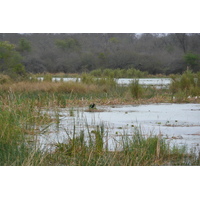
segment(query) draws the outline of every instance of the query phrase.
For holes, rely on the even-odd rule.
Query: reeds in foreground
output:
[[[179,147],[175,146],[172,148],[169,143],[160,136],[152,135],[147,136],[143,136],[139,128],[135,128],[135,133],[131,136],[126,134],[121,137],[120,141],[113,140],[115,146],[116,144],[116,149],[111,151],[107,149],[108,136],[104,132],[103,125],[97,127],[97,129],[87,133],[86,135],[83,131],[78,135],[75,134],[65,142],[67,143],[62,143],[58,144],[55,152],[51,154],[47,155],[44,161],[45,165],[59,165],[82,166],[140,166],[175,165],[199,165],[200,163],[199,157],[193,153],[189,154],[185,147]]]

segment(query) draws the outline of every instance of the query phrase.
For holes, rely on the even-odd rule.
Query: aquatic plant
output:
[[[103,124],[95,126],[97,128],[90,131],[88,126],[88,133],[86,133],[82,130],[78,135],[75,131],[71,137],[67,132],[69,139],[64,143],[58,143],[55,153],[48,154],[43,163],[51,163],[51,165],[68,165],[83,166],[87,165],[91,166],[95,165],[96,166],[129,166],[136,165],[140,166],[163,165],[199,165],[199,157],[192,153],[188,154],[186,146],[178,147],[175,144],[172,148],[168,142],[159,135],[158,136],[150,134],[151,135],[143,135],[141,131],[140,127],[134,127],[134,134],[130,135],[128,134],[118,135],[116,136],[122,138],[119,140],[113,140],[113,146],[116,146],[115,150],[109,151],[107,144],[109,139],[104,129],[104,125]]]
[[[43,123],[49,124],[50,121],[45,117],[48,117],[39,112],[33,110],[31,102],[25,102],[25,104],[17,101],[17,97],[12,94],[9,95],[6,106],[3,101],[2,105],[0,107],[0,130],[1,128],[0,137],[0,165],[6,166],[15,165],[39,165],[42,160],[42,154],[34,145],[35,141],[31,142],[33,143],[29,145],[27,135],[36,134],[38,133],[37,127]]]
[[[74,115],[74,108],[72,108],[74,107],[70,108],[69,113],[69,114],[72,118]]]
[[[148,73],[147,72],[143,72],[134,68],[134,66],[130,65],[128,69],[118,69],[120,68],[116,69],[97,69],[90,72],[90,74],[96,77],[102,77],[119,78],[136,78],[147,77]]]
[[[53,77],[52,74],[48,73],[47,73],[45,75],[44,73],[43,80],[44,81],[50,81],[51,82]]]
[[[95,77],[89,74],[85,73],[84,72],[81,76],[81,82],[87,84],[93,84],[95,81]]]
[[[130,83],[129,87],[131,91],[132,96],[137,99],[141,97],[143,93],[143,89],[141,85],[139,84],[139,80],[133,80],[131,84]]]
[[[189,101],[188,97],[190,96],[194,97],[195,96],[199,96],[200,94],[200,86],[199,88],[200,83],[200,79],[199,75],[194,73],[191,71],[187,70],[180,76],[172,76],[172,82],[169,89],[173,97],[174,96],[177,100],[178,102],[187,101]]]

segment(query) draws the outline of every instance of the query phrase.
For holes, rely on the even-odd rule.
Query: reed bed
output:
[[[121,86],[112,84],[95,82],[96,83],[70,82],[52,82],[48,81],[38,82],[23,81],[21,82],[0,84],[0,93],[2,101],[8,98],[9,94],[13,94],[18,97],[18,101],[34,101],[35,106],[56,107],[54,106],[66,107],[72,105],[87,106],[93,102],[98,105],[125,104],[144,104],[153,103],[188,102],[200,102],[200,94],[195,92],[196,96],[192,95],[188,91],[186,96],[184,91],[180,90],[174,91],[173,86],[170,86],[170,89],[159,89],[151,87],[143,88],[135,82],[128,86]]]
[[[200,163],[199,156],[197,156],[193,153],[188,154],[185,147],[178,147],[174,146],[171,148],[169,144],[163,139],[159,136],[152,135],[144,136],[138,128],[135,129],[135,133],[131,136],[126,134],[126,135],[121,136],[120,144],[120,150],[118,142],[116,142],[116,150],[109,151],[107,147],[106,142],[108,138],[104,131],[104,126],[102,125],[100,126],[96,126],[96,130],[91,131],[86,134],[82,131],[78,136],[75,132],[72,136],[69,136],[68,140],[64,143],[60,143],[56,145],[56,150],[52,153],[47,155],[44,160],[44,165],[58,165],[81,166],[156,166],[163,165],[161,166],[174,165],[199,165]]]
[[[200,97],[200,73],[193,73],[189,70],[185,72],[180,76],[171,76],[172,80],[172,84],[171,84],[169,89],[172,95],[176,100],[178,102],[185,102],[196,99],[197,101]],[[193,97],[195,98],[192,98]]]
[[[91,86],[89,86],[86,84],[71,82],[61,83],[63,82],[46,82],[48,81],[40,82],[30,82],[24,81],[22,82],[15,83],[11,84],[6,84],[0,85],[0,91],[4,91],[21,92],[35,92],[39,91],[44,92],[59,92],[72,93],[70,92],[83,93],[90,92],[99,91],[99,89],[93,85]]]
[[[36,110],[30,102],[22,103],[17,98],[14,94],[10,94],[7,96],[7,100],[1,101],[0,110],[0,165],[6,166],[31,165],[39,165],[42,159],[42,155],[40,151],[35,148],[34,141],[32,144],[28,144],[27,136],[32,134],[36,134],[40,133],[39,127],[42,125],[46,125],[46,126],[50,123],[51,119],[48,115],[43,113],[39,110]]]

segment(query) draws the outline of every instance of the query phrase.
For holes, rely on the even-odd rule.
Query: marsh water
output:
[[[57,117],[59,122],[52,124],[48,130],[48,134],[41,134],[38,139],[43,148],[45,148],[52,144],[66,142],[69,136],[74,133],[78,134],[83,131],[86,134],[93,131],[98,127],[103,127],[104,133],[107,137],[107,144],[110,150],[117,148],[116,143],[120,144],[120,138],[124,135],[132,136],[138,128],[141,134],[145,135],[154,134],[158,135],[159,134],[168,141],[170,141],[170,144],[185,145],[190,148],[194,148],[199,150],[200,140],[200,104],[151,104],[147,105],[131,105],[97,106],[96,112],[88,112],[88,108],[83,107],[73,108],[63,108],[58,110]]]
[[[138,78],[139,82],[139,84],[143,85],[144,86],[153,86],[162,87],[167,86],[171,83],[171,79],[169,78]],[[81,79],[79,78],[65,78],[53,77],[52,80],[54,82],[61,82],[59,81],[67,82],[69,81],[80,82]],[[118,78],[120,79],[115,79],[116,83],[120,85],[128,85],[134,80],[136,80],[133,78]],[[37,79],[42,81],[45,78],[41,77],[37,77],[39,78]]]
[[[171,83],[171,79],[169,78],[139,78],[138,81],[139,79],[139,84],[146,86],[167,86]],[[131,82],[136,79],[134,79],[130,78],[132,79],[124,78],[119,78],[121,79],[116,79],[116,82],[119,84],[123,85],[127,85],[131,83]]]

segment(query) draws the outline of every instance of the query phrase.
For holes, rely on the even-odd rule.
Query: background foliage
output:
[[[1,57],[0,66],[1,73],[14,67],[16,67],[16,73],[22,73],[24,65],[27,72],[37,73],[46,72],[53,73],[62,72],[67,73],[88,72],[99,69],[125,69],[134,68],[138,70],[145,71],[151,74],[157,74],[162,73],[166,74],[177,73],[181,73],[187,69],[188,67],[195,72],[200,70],[199,56],[200,54],[200,46],[198,45],[200,41],[200,34],[196,33],[192,34],[187,33],[155,34],[146,33],[142,34],[128,33],[79,33],[75,34],[65,33],[40,33],[28,34],[6,33],[0,33],[0,45],[1,43],[0,52]],[[6,61],[7,57],[1,58],[7,52],[12,59],[8,62]]]

